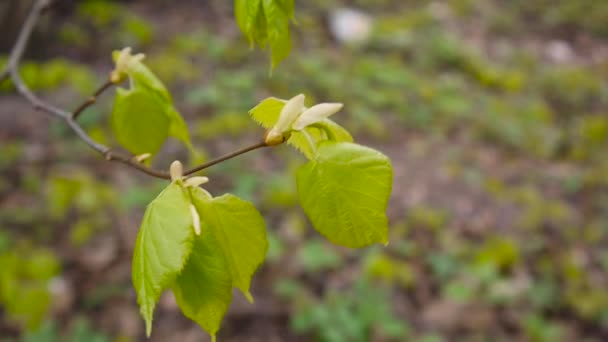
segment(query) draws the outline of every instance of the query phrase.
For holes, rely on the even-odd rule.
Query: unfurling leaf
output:
[[[379,152],[370,148],[351,143],[321,142],[317,148],[315,158],[298,170],[296,175],[299,201],[316,230],[334,243],[353,248],[363,247],[375,243],[388,243],[388,227],[386,211],[392,185],[392,168],[389,159]]]
[[[190,254],[194,235],[192,218],[189,207],[190,203],[187,193],[181,186],[172,182],[168,187],[153,200],[146,209],[138,235],[134,252],[132,270],[132,279],[137,295],[141,313],[146,322],[146,330],[148,337],[150,334],[154,308],[163,290],[171,285],[186,263]]]
[[[324,140],[329,140],[339,142],[352,142],[353,139],[349,132],[340,125],[329,119],[325,119],[303,129],[311,138],[314,145]],[[266,128],[271,128],[275,126],[279,120],[280,114],[286,103],[286,101],[277,98],[271,97],[261,102],[249,112],[253,119]],[[293,131],[287,142],[304,154],[307,158],[312,159],[314,155],[313,147],[305,136],[301,131]]]
[[[141,58],[134,58],[138,56],[125,57],[126,48],[122,51],[114,53],[117,64],[116,70],[112,73],[121,80],[128,76],[130,83],[130,89],[118,88],[113,109],[112,120],[113,128],[119,142],[132,153],[137,154],[148,153],[155,154],[160,148],[168,136],[174,137],[182,142],[194,153],[188,130],[182,117],[174,107],[170,93],[160,80],[142,63]]]

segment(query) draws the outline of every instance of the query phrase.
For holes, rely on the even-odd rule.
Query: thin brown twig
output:
[[[251,151],[265,147],[269,146],[263,141],[262,141],[255,144],[225,155],[188,170],[184,171],[184,176],[187,176],[210,167],[217,164],[233,158]]]
[[[18,36],[16,43],[10,53],[8,64],[0,73],[0,83],[8,78],[12,81],[18,92],[30,102],[36,110],[44,111],[52,116],[62,119],[83,142],[99,153],[107,160],[124,164],[151,176],[163,179],[170,179],[169,172],[161,171],[145,166],[133,157],[129,157],[113,151],[108,147],[97,142],[88,135],[76,121],[79,115],[90,106],[94,104],[99,96],[114,84],[110,81],[105,82],[95,93],[72,112],[61,109],[46,102],[34,94],[26,85],[19,72],[19,64],[37,21],[42,13],[53,0],[38,0],[33,6]],[[260,142],[250,146],[236,151],[215,159],[186,171],[184,175],[190,175],[227,160],[251,151],[267,146],[266,142]]]
[[[105,91],[114,85],[114,83],[110,80],[108,80],[108,81],[98,88],[93,95],[84,102],[72,112],[72,118],[76,120],[82,113],[83,111],[92,105],[96,103],[98,97]]]

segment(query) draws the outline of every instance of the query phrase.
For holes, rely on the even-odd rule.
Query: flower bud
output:
[[[181,162],[177,160],[170,165],[170,173],[171,179],[172,181],[181,180],[183,175],[183,166]]]
[[[134,158],[136,162],[141,163],[148,159],[152,156],[150,153],[145,153],[135,156]]]
[[[126,79],[133,68],[145,58],[145,55],[141,53],[135,55],[131,55],[132,48],[128,47],[124,47],[121,51],[115,51],[113,55],[116,64],[115,69],[111,72],[110,77],[111,82],[115,84],[120,83]]]
[[[188,178],[184,181],[184,185],[187,187],[197,187],[208,182],[209,180],[209,178],[208,177],[200,176],[197,176]]]
[[[278,120],[273,129],[282,134],[289,130],[293,123],[304,109],[304,103],[305,97],[303,94],[299,94],[290,99],[281,110]]]
[[[286,140],[284,134],[281,133],[274,128],[267,132],[264,138],[265,143],[269,146],[273,146],[278,145],[282,143]]]
[[[319,122],[340,111],[343,107],[343,103],[322,103],[314,106],[304,111],[296,120],[293,124],[293,130],[301,130],[310,125]]]

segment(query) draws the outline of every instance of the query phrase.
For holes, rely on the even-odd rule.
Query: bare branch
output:
[[[30,102],[36,110],[40,110],[63,120],[79,138],[91,148],[100,154],[107,160],[121,163],[154,177],[170,180],[171,178],[168,172],[156,170],[143,165],[133,157],[128,157],[112,151],[109,147],[97,142],[89,136],[75,120],[89,107],[94,104],[100,95],[114,84],[109,80],[97,89],[95,93],[72,112],[66,111],[44,101],[34,94],[26,85],[19,72],[19,65],[34,28],[43,11],[53,0],[38,0],[32,8],[18,36],[16,44],[11,51],[8,63],[4,70],[0,73],[0,82],[10,78],[18,92]],[[248,152],[267,146],[264,141],[236,151],[188,170],[184,175],[190,175],[214,165]]]

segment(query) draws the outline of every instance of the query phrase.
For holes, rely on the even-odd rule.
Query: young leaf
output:
[[[135,154],[148,153],[155,154],[169,135],[183,142],[189,149],[193,150],[187,126],[179,113],[174,107],[170,93],[160,80],[142,63],[136,63],[129,70],[129,76],[132,82],[131,90],[118,89],[113,112],[119,112],[119,115],[114,115],[113,127],[120,143]],[[133,97],[138,98],[128,102],[129,106],[122,103],[124,96],[132,93],[136,93]],[[155,147],[150,150],[141,150],[149,147]]]
[[[232,300],[232,279],[228,270],[229,266],[218,242],[213,235],[206,231],[199,237],[195,237],[191,253],[188,262],[176,280],[172,288],[177,302],[185,316],[196,322],[211,335],[213,340],[220,327],[223,318]]]
[[[254,301],[249,291],[252,276],[264,260],[268,248],[268,244],[264,219],[252,204],[228,193],[219,197],[211,198],[200,189],[193,189],[191,192],[194,204],[198,211],[202,220],[202,234],[209,231],[214,235],[227,261],[234,286],[240,289],[250,302]]]
[[[316,157],[298,170],[296,176],[299,200],[305,212],[316,229],[334,243],[353,248],[363,247],[377,242],[388,243],[388,227],[386,211],[392,185],[392,168],[389,159],[379,152],[370,148],[351,143],[321,142],[318,147]]]
[[[150,334],[154,308],[163,290],[173,282],[186,263],[191,251],[192,240],[194,234],[189,206],[190,204],[187,195],[181,186],[172,183],[147,206],[138,235],[133,258],[132,273],[132,281],[137,294],[141,312],[146,322],[146,330],[148,337]]]
[[[165,113],[165,108],[163,103],[157,100],[157,97],[142,89],[137,88],[129,90],[118,87],[112,114],[112,125],[117,138],[120,143],[131,152],[136,155],[147,153],[155,154],[160,148],[168,136],[170,123],[169,117]]]
[[[315,145],[324,140],[332,140],[338,142],[352,142],[353,139],[349,132],[340,125],[329,119],[326,119],[310,127],[304,128],[312,139]],[[281,110],[285,106],[285,101],[274,97],[270,97],[261,102],[249,112],[252,118],[264,127],[269,128],[273,127],[278,120]],[[314,156],[314,152],[307,138],[300,132],[292,132],[291,137],[287,142],[305,155],[311,160]]]
[[[266,44],[269,43],[272,54],[272,68],[276,67],[289,53],[291,48],[291,43],[289,27],[289,20],[294,18],[294,0],[235,0],[235,15],[238,26],[252,44],[257,43],[261,48],[265,48]]]
[[[289,18],[290,14],[286,12],[287,9],[280,5],[278,0],[263,0],[263,5],[267,26],[268,34],[267,34],[271,49],[272,55],[272,68],[275,68],[282,60],[288,56],[291,48],[291,42],[289,28]]]

